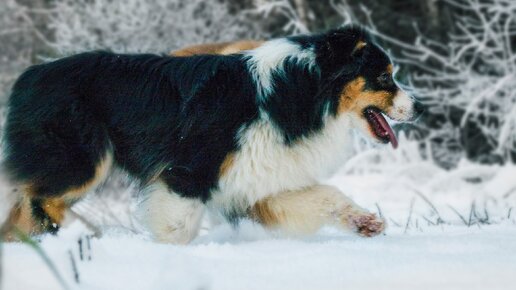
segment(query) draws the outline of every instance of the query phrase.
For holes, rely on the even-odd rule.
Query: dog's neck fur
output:
[[[288,61],[300,66],[304,66],[308,69],[312,71],[316,70],[315,59],[315,53],[309,48],[303,48],[298,44],[293,42],[286,38],[281,38],[272,40],[266,42],[259,47],[244,53],[248,58],[248,66],[257,86],[258,100],[261,103],[265,102],[268,97],[274,93],[273,81],[274,73],[284,76],[285,63]]]
[[[212,203],[218,208],[222,208],[231,212],[235,211],[243,213],[248,207],[264,197],[286,191],[294,190],[315,184],[320,180],[329,176],[352,154],[353,149],[351,139],[351,116],[343,115],[337,118],[328,117],[324,129],[308,138],[301,138],[294,144],[285,144],[280,131],[266,118],[262,118],[241,132],[239,136],[240,150],[235,154],[231,168],[219,180],[218,192],[213,195]]]
[[[321,95],[321,74],[313,47],[305,46],[288,38],[282,38],[266,42],[261,46],[245,53],[248,68],[257,90],[257,102],[261,116],[269,119],[282,133],[286,143],[294,143],[299,140],[323,129],[325,118],[334,113],[334,106],[328,94]]]

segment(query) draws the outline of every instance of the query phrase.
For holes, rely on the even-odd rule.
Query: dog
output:
[[[97,51],[79,54],[29,68],[15,83],[8,104],[8,113],[4,132],[3,167],[8,177],[19,189],[19,200],[11,211],[3,231],[7,239],[14,236],[13,229],[29,234],[54,233],[58,230],[69,207],[105,179],[113,166],[120,167],[141,183],[144,199],[139,205],[138,216],[154,239],[160,242],[182,244],[190,242],[197,234],[204,211],[208,208],[217,210],[233,223],[242,217],[250,217],[267,227],[296,233],[311,232],[329,224],[354,231],[363,236],[373,236],[382,232],[385,226],[384,220],[358,206],[336,188],[319,184],[319,180],[331,174],[351,156],[352,130],[358,130],[374,142],[397,144],[396,137],[383,115],[398,121],[412,121],[422,112],[421,105],[397,86],[393,79],[393,66],[388,56],[371,38],[365,30],[355,26],[348,26],[323,33],[280,38],[250,45],[252,49],[224,55],[217,49],[201,56],[191,51],[180,56],[130,55]]]

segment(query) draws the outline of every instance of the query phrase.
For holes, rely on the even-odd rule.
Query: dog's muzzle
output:
[[[404,122],[410,121],[414,121],[418,119],[424,111],[424,107],[422,103],[416,100],[405,92],[400,90],[395,96],[393,100],[393,105],[386,112],[389,117],[394,120]]]

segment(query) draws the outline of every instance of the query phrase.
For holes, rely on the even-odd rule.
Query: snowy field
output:
[[[100,239],[91,239],[89,249],[83,245],[83,256],[81,261],[78,241],[83,233],[83,228],[77,225],[61,233],[59,237],[50,237],[43,240],[42,246],[51,258],[71,289],[305,289],[512,289],[516,283],[516,228],[512,225],[494,225],[483,227],[436,227],[420,232],[404,233],[404,228],[390,227],[384,236],[371,239],[365,239],[339,233],[329,229],[309,238],[295,240],[275,237],[246,222],[238,233],[225,226],[218,226],[210,234],[198,238],[191,246],[176,246],[157,244],[127,233],[110,233]],[[4,264],[4,289],[61,289],[57,281],[39,257],[24,244],[6,245]],[[78,277],[74,278],[71,255],[75,261]]]
[[[126,193],[116,207],[105,195],[93,195],[73,209],[83,216],[98,217],[89,221],[103,230],[102,238],[90,237],[91,233],[83,224],[76,222],[57,235],[43,238],[40,245],[69,289],[333,289],[514,289],[516,282],[516,219],[512,209],[516,207],[516,166],[482,166],[464,162],[454,171],[445,171],[428,162],[414,158],[415,147],[407,144],[397,151],[385,148],[369,150],[358,155],[327,182],[339,187],[361,205],[383,216],[389,222],[385,235],[368,239],[326,227],[314,236],[293,238],[265,230],[260,226],[245,220],[235,229],[224,223],[213,225],[206,221],[200,236],[189,246],[156,244],[138,231],[129,218],[132,206]],[[25,244],[3,244],[3,289],[64,289],[36,251]]]

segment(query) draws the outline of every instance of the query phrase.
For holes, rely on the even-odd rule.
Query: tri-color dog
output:
[[[374,44],[365,31],[356,27],[346,27],[320,34],[302,35],[277,39],[254,45],[254,49],[227,55],[190,55],[198,52],[185,53],[181,56],[131,55],[96,52],[84,53],[29,68],[17,81],[12,92],[4,135],[4,167],[9,177],[20,189],[20,197],[7,222],[5,234],[9,236],[14,227],[27,233],[55,232],[63,220],[67,207],[105,179],[113,165],[122,168],[141,183],[146,199],[141,203],[139,216],[155,239],[163,242],[186,243],[196,236],[204,210],[208,207],[218,210],[232,222],[246,215],[267,226],[293,232],[311,232],[327,224],[353,230],[366,237],[380,233],[384,228],[384,221],[356,205],[336,188],[319,184],[319,180],[330,174],[351,155],[351,130],[358,129],[376,142],[397,145],[396,137],[383,115],[399,121],[414,120],[420,110],[416,102],[393,82],[391,62],[385,52]]]

